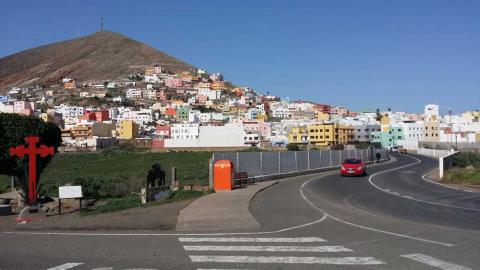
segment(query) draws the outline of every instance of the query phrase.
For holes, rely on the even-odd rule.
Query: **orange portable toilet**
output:
[[[232,161],[228,160],[216,160],[214,166],[214,189],[215,191],[224,190],[232,190],[233,188],[233,184],[234,176],[233,178],[234,171],[234,167]]]

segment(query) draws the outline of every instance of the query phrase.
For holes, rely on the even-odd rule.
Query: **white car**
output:
[[[389,148],[390,152],[400,152],[403,147],[401,146],[392,146]]]

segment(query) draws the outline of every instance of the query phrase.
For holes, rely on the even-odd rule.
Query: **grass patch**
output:
[[[456,168],[446,172],[446,174],[442,182],[454,183],[459,184],[467,184],[480,185],[480,169],[476,169],[472,170],[466,169]]]
[[[141,205],[141,199],[139,195],[131,195],[127,197],[119,198],[114,198],[106,199],[102,201],[98,202],[97,206],[87,208],[83,208],[80,212],[80,216],[86,216],[98,214],[118,211],[127,209],[141,207],[147,207],[156,206],[168,203],[197,198],[208,194],[212,192],[193,191],[189,191],[179,190],[171,193],[170,196],[162,200],[147,203],[146,205]]]
[[[208,161],[212,156],[212,152],[163,152],[165,153],[145,152],[112,151],[107,153],[90,153],[58,154],[47,167],[41,176],[40,186],[41,190],[41,194],[51,196],[58,196],[58,187],[67,183],[74,183],[74,179],[79,178],[87,178],[91,177],[95,178],[110,177],[114,179],[123,179],[128,186],[133,186],[135,190],[127,190],[130,192],[139,192],[138,183],[146,179],[146,175],[153,164],[159,163],[166,172],[166,180],[169,184],[171,177],[171,167],[177,167],[177,178],[181,184],[193,184],[208,185]],[[5,180],[8,184],[9,179],[8,176],[0,175],[0,187]],[[132,185],[127,182],[137,182],[137,185]]]

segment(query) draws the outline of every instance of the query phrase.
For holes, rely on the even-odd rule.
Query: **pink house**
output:
[[[25,110],[32,110],[32,111],[36,110],[36,107],[34,102],[20,101],[15,101],[14,104],[14,113],[22,114],[26,114],[21,112],[25,112]]]
[[[172,88],[178,88],[183,86],[183,82],[181,78],[169,78],[165,80],[165,86]]]
[[[208,99],[207,96],[202,95],[198,95],[197,97],[198,99],[197,103],[200,104],[205,104]]]
[[[263,137],[266,137],[270,135],[271,133],[271,126],[264,122],[252,121],[244,121],[243,123],[245,131],[248,133],[255,133],[259,134]]]

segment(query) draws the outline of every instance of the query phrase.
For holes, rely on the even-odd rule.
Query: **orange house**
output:
[[[167,108],[165,112],[165,115],[168,116],[175,117],[176,113],[176,109],[174,108]]]
[[[69,81],[64,83],[64,88],[67,89],[76,89],[76,85],[77,81],[75,80],[69,80]]]

